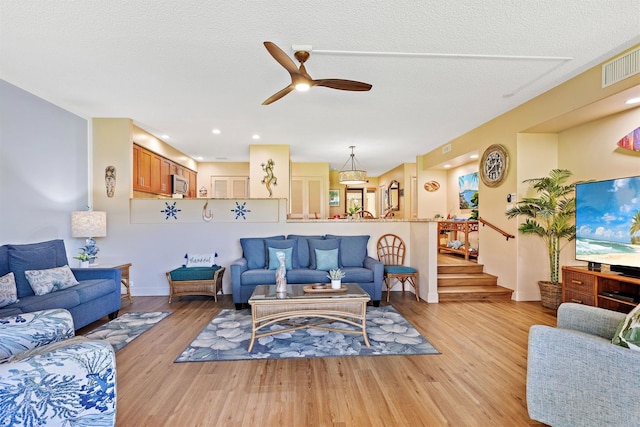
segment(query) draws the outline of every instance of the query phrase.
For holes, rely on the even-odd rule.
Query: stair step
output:
[[[437,272],[439,274],[445,274],[468,273],[482,273],[484,268],[483,264],[477,264],[473,263],[472,265],[471,263],[467,265],[457,265],[453,264],[449,265],[438,265]]]
[[[511,300],[513,290],[499,286],[451,286],[451,287],[438,288],[439,301],[494,301]]]
[[[457,274],[437,274],[437,281],[438,287],[465,286],[475,287],[478,286],[493,286],[497,285],[497,277],[487,273],[476,273],[472,274],[462,273]]]

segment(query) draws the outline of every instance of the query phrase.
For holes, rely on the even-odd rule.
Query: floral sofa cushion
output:
[[[74,325],[70,312],[63,309],[52,309],[21,314],[0,319],[0,337],[0,363],[17,354],[55,342],[65,340],[74,336]]]
[[[115,354],[111,345],[106,341],[90,340],[83,337],[73,337],[73,324],[70,313],[65,310],[47,310],[35,313],[28,313],[0,319],[0,346],[5,356],[9,354],[10,358],[0,365],[0,425],[33,426],[49,425],[90,426],[115,426],[116,414],[116,385]]]

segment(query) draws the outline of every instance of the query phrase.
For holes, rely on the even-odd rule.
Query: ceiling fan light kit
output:
[[[342,169],[339,173],[339,183],[345,185],[355,185],[362,184],[366,183],[366,171],[360,169],[356,169],[357,160],[355,158],[354,150],[355,146],[350,146],[351,152],[349,159],[344,164]],[[350,169],[345,169],[349,163],[350,163]]]
[[[289,72],[291,79],[291,84],[273,95],[263,102],[262,105],[268,105],[280,99],[289,93],[294,90],[305,91],[314,86],[322,86],[334,89],[349,91],[369,91],[373,85],[356,81],[341,79],[324,79],[314,80],[307,72],[304,64],[310,55],[310,45],[308,50],[297,50],[294,55],[300,64],[299,68],[288,55],[272,42],[265,41],[264,46],[274,59],[284,68]]]

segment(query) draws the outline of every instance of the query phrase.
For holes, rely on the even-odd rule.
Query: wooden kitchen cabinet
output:
[[[134,189],[142,191],[151,191],[152,187],[151,185],[152,179],[152,159],[153,153],[141,147],[134,145],[133,157],[134,159],[134,184],[133,182]]]
[[[171,161],[165,158],[161,158],[160,175],[160,182],[161,180],[160,189],[160,194],[170,195],[172,190],[171,169]]]
[[[191,170],[143,147],[133,144],[133,189],[137,191],[153,194],[170,196],[172,193],[172,175],[176,174],[189,179],[189,194],[185,197],[197,197],[197,172]]]

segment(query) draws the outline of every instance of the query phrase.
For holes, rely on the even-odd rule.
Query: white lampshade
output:
[[[339,173],[339,183],[346,185],[352,185],[363,184],[367,182],[366,177],[367,176],[366,171],[356,168],[357,161],[355,158],[354,150],[355,146],[350,146],[351,152],[350,156],[343,168]],[[349,163],[350,163],[350,169],[345,169]]]
[[[366,171],[360,170],[347,170],[339,172],[339,183],[346,185],[353,185],[366,183]]]
[[[107,232],[106,212],[102,211],[73,211],[71,219],[72,237],[77,238],[105,237]]]

